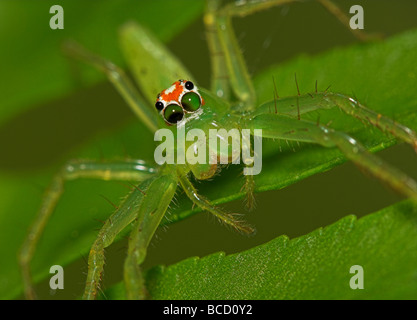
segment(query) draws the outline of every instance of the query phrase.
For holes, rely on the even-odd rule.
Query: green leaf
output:
[[[216,253],[203,258],[193,257],[167,267],[159,266],[150,269],[146,274],[146,284],[152,299],[234,299],[238,300],[245,299],[414,299],[417,295],[417,220],[417,207],[409,202],[402,202],[357,220],[355,216],[348,216],[329,226],[314,231],[307,235],[290,240],[285,236],[281,236],[267,243],[237,254],[227,255],[223,253]],[[351,289],[350,280],[358,272],[350,268],[358,265],[363,268],[364,289]],[[124,299],[124,291],[122,283],[104,292],[107,299]]]

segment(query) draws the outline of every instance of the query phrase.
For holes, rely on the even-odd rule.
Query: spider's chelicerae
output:
[[[369,152],[357,141],[345,133],[306,119],[303,115],[319,110],[338,108],[345,112],[346,116],[353,116],[382,130],[409,144],[417,151],[417,136],[412,130],[365,107],[355,99],[338,93],[314,91],[308,94],[270,100],[257,106],[255,91],[231,26],[231,17],[242,16],[274,6],[289,3],[295,0],[254,0],[250,2],[235,1],[222,6],[219,0],[208,0],[204,18],[213,74],[210,91],[199,87],[194,79],[178,60],[146,29],[135,23],[126,24],[121,31],[122,48],[145,98],[141,96],[122,70],[111,63],[90,53],[73,43],[68,49],[72,55],[93,65],[104,72],[139,118],[151,132],[164,128],[177,137],[179,129],[189,132],[193,129],[199,129],[208,136],[211,129],[216,129],[219,140],[228,140],[228,136],[221,133],[236,129],[239,133],[247,130],[254,136],[319,144],[324,147],[339,148],[347,158],[396,190],[417,201],[417,185],[415,181]],[[148,164],[138,160],[112,162],[76,161],[68,163],[54,178],[49,188],[37,217],[22,247],[20,257],[26,297],[34,298],[29,267],[38,240],[63,191],[64,182],[71,179],[86,178],[133,181],[138,182],[105,223],[91,249],[88,260],[88,271],[84,299],[94,299],[98,292],[104,265],[104,251],[124,228],[133,222],[133,228],[130,234],[128,252],[124,267],[124,277],[127,297],[133,299],[144,299],[147,295],[140,267],[145,258],[148,245],[178,188],[182,188],[191,201],[203,210],[211,213],[223,222],[244,233],[252,233],[254,229],[234,216],[213,205],[197,192],[190,179],[191,175],[200,180],[212,178],[219,169],[218,163],[211,161],[192,162],[188,159],[183,163]],[[253,175],[246,173],[244,187],[250,208],[253,204],[253,194],[255,187]],[[316,0],[334,13],[335,6],[328,0]],[[226,156],[231,163],[236,159],[230,147]],[[210,150],[209,140],[205,140],[203,146]],[[365,38],[364,33],[356,32],[358,36]],[[245,162],[246,170],[253,166]],[[186,141],[188,147],[192,144]]]

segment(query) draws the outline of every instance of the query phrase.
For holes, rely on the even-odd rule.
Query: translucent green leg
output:
[[[326,147],[336,147],[340,149],[348,159],[352,160],[355,164],[364,169],[394,189],[417,202],[417,183],[412,179],[402,172],[386,163],[381,159],[367,151],[362,145],[353,138],[343,133],[309,121],[299,120],[293,117],[276,114],[261,114],[254,117],[250,123],[251,129],[262,129],[262,133],[263,137],[291,140],[316,143]]]
[[[252,211],[255,207],[255,199],[254,195],[255,187],[254,176],[252,175],[245,175],[245,182],[242,188],[245,192],[246,193],[245,204],[247,209]]]
[[[173,82],[180,79],[195,80],[188,70],[184,66],[179,59],[172,54],[159,39],[143,26],[133,22],[128,22],[120,30],[120,43],[126,60],[131,70],[147,101],[153,105],[157,95],[162,90],[171,86]],[[164,24],[164,21],[159,22]]]
[[[361,120],[369,123],[384,132],[388,132],[397,138],[411,145],[417,153],[417,134],[409,128],[399,123],[372,110],[367,108],[354,99],[341,94],[331,93],[326,93],[322,95],[323,100],[327,101],[329,105],[333,105],[337,106],[349,115],[353,116]],[[319,94],[317,98],[321,98]]]
[[[206,1],[206,11],[204,16],[205,32],[211,59],[211,91],[219,97],[229,101],[231,92],[229,77],[227,70],[227,66],[223,49],[218,36],[217,25],[218,23],[216,14],[219,9],[220,1]]]
[[[204,20],[206,28],[206,34],[211,56],[211,65],[213,75],[211,89],[219,96],[228,99],[230,88],[231,87],[235,95],[242,103],[239,110],[254,110],[255,106],[256,96],[242,53],[239,47],[232,26],[231,17],[244,17],[251,14],[277,6],[280,6],[297,2],[303,2],[303,0],[262,0],[240,1],[232,1],[221,7],[222,0],[208,0]],[[330,0],[316,0],[340,21],[360,40],[368,40],[381,37],[377,35],[369,35],[360,30],[352,30],[349,25],[349,17]]]
[[[245,181],[244,186],[243,184],[242,190],[244,190],[246,194],[245,202],[246,208],[250,211],[254,209],[255,205],[255,199],[254,195],[255,187],[254,175],[250,174],[246,174],[248,175],[244,175]],[[242,160],[244,163],[248,163],[247,159],[244,158],[245,154],[249,154],[250,157],[250,153],[254,154],[251,141],[250,140],[251,136],[242,135]],[[250,167],[247,164],[246,167]]]
[[[246,222],[237,219],[237,215],[233,214],[227,213],[218,208],[214,206],[206,199],[199,194],[187,177],[185,173],[179,171],[178,174],[180,183],[187,196],[188,196],[193,203],[205,211],[212,213],[215,216],[222,222],[228,225],[241,232],[249,234],[255,232],[255,229],[247,224]]]
[[[213,50],[221,50],[216,54],[212,54],[212,65],[217,67],[213,76],[215,80],[214,86],[219,87],[224,81],[224,76],[217,73],[222,71],[217,69],[226,66],[228,73],[229,82],[233,91],[236,96],[242,103],[240,107],[241,110],[253,110],[255,107],[256,96],[255,91],[245,64],[243,56],[238,44],[232,28],[230,11],[226,10],[212,10],[219,8],[220,0],[209,0],[207,7],[208,9],[205,16],[205,20],[206,26],[211,34],[208,42],[215,46]],[[215,27],[217,32],[211,32]]]
[[[102,72],[104,72],[107,77],[127,103],[132,110],[143,123],[153,132],[157,130],[157,115],[144,100],[140,95],[130,80],[125,74],[123,70],[118,67],[111,62],[104,59],[88,51],[76,43],[74,42],[67,42],[65,48],[66,52],[72,57],[79,59],[87,63],[92,65]]]
[[[88,261],[88,271],[85,290],[84,292],[83,299],[88,300],[95,299],[100,288],[105,260],[104,249],[113,243],[116,236],[130,223],[137,218],[138,213],[138,209],[146,194],[149,186],[155,178],[151,178],[141,183],[138,187],[132,190],[119,206],[117,210],[106,221],[99,233],[90,251]]]
[[[254,115],[269,113],[271,109],[273,113],[276,105],[277,113],[297,118],[301,115],[317,110],[326,109],[339,108],[347,114],[372,125],[384,132],[388,132],[397,138],[411,145],[417,153],[417,134],[409,128],[364,106],[354,99],[342,94],[326,92],[319,92],[310,94],[302,95],[298,97],[290,97],[264,103],[255,111]]]
[[[143,161],[137,160],[131,160],[124,162],[88,162],[72,161],[67,164],[56,174],[47,190],[40,209],[36,218],[31,226],[27,236],[20,250],[18,258],[22,273],[25,295],[27,299],[34,299],[36,296],[33,289],[30,271],[30,263],[33,257],[39,239],[56,205],[64,190],[64,182],[67,180],[73,180],[79,178],[91,178],[105,180],[130,180],[139,181],[155,175],[155,169],[147,165]]]
[[[142,300],[146,298],[147,294],[143,277],[140,266],[145,259],[148,245],[161,221],[174,196],[176,189],[178,183],[175,176],[169,174],[154,178],[147,188],[146,194],[137,210],[137,219],[129,238],[128,254],[124,266],[124,276],[127,299]]]

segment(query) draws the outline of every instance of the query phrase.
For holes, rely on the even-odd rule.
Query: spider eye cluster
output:
[[[156,109],[158,110],[163,117],[166,123],[173,125],[181,121],[186,113],[193,113],[200,109],[203,103],[203,100],[196,87],[193,82],[185,80],[178,80],[169,88],[163,91],[157,96],[157,100],[155,104]]]

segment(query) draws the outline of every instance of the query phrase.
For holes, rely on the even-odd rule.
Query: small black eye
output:
[[[188,90],[192,90],[194,88],[194,84],[190,81],[187,81],[185,84],[185,88]]]
[[[161,101],[157,101],[155,105],[156,109],[160,111],[161,110],[162,110],[164,106],[162,102]]]

